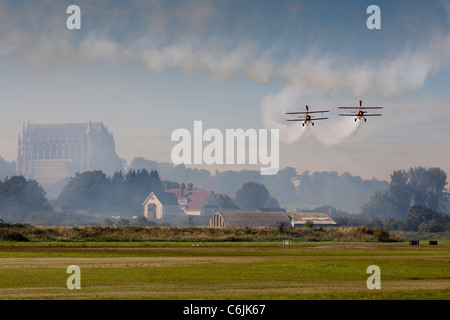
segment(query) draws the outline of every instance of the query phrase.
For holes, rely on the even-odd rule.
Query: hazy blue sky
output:
[[[15,160],[18,134],[24,121],[39,123],[103,121],[114,134],[117,154],[129,162],[136,156],[170,163],[170,151],[176,143],[170,141],[171,132],[179,127],[193,130],[193,120],[202,120],[205,128],[231,129],[240,128],[280,128],[280,167],[291,166],[298,170],[347,172],[367,178],[388,179],[393,170],[419,166],[438,166],[450,173],[450,30],[450,1],[360,1],[265,1],[261,0],[209,1],[10,1],[0,0],[0,155],[9,161]],[[357,127],[351,117],[338,117],[337,105],[356,105],[360,98],[367,105],[384,105],[383,117],[371,118]],[[284,112],[304,109],[306,103],[313,109],[327,108],[331,111],[329,120],[318,122],[314,128],[303,129],[299,123],[286,123]],[[71,3],[81,7],[81,30],[68,30],[66,9]],[[373,3],[381,8],[381,30],[368,30],[366,8]],[[206,169],[223,171],[240,167],[223,165]],[[247,167],[258,170],[260,165]]]

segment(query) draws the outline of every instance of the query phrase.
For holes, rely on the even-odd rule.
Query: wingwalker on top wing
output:
[[[367,110],[381,109],[384,107],[379,106],[367,107],[363,107],[362,105],[363,101],[359,99],[359,108],[358,106],[354,107],[350,106],[337,107],[340,109],[351,109],[356,111],[356,114],[355,112],[348,114],[347,113],[341,114],[338,115],[342,116],[354,116],[355,118],[355,123],[359,118],[359,120],[364,119],[364,123],[368,120],[364,117],[373,116],[379,116],[383,115],[378,113],[371,114],[367,114]]]
[[[304,115],[304,117],[299,117],[286,120],[289,121],[303,121],[302,126],[309,123],[313,126],[314,126],[314,122],[312,121],[328,119],[329,118],[323,117],[317,118],[313,115],[310,114],[317,113],[322,113],[329,112],[328,110],[314,111],[309,111],[309,108],[307,104],[306,106],[306,112],[288,112],[285,114],[289,114],[293,116],[299,114]]]

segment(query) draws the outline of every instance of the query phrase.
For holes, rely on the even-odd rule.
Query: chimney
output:
[[[164,187],[164,191],[167,192],[168,190],[168,181],[164,181],[163,183]]]
[[[181,194],[180,192],[180,197],[184,197],[184,193],[185,185],[186,184],[182,183],[180,188]]]
[[[189,183],[187,189],[188,191],[193,190],[193,183]]]

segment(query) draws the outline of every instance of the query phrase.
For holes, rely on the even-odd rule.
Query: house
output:
[[[184,214],[180,207],[178,203],[178,199],[176,198],[175,194],[167,192],[152,192],[146,199],[143,203],[142,206],[144,210],[144,216],[148,219],[153,220],[157,219],[161,219],[168,216],[178,216]]]
[[[304,226],[307,221],[312,221],[314,226],[334,226],[338,225],[325,213],[297,213],[275,212],[265,211],[243,212],[216,211],[210,218],[208,225],[210,227],[238,227],[261,228],[274,228],[282,226],[288,227],[286,226],[299,227]]]
[[[157,193],[153,192],[146,198],[142,205],[145,217],[149,219],[160,219],[171,216],[181,216],[186,215],[208,217],[216,211],[225,209],[229,211],[239,210],[228,196],[221,194],[216,194],[211,190],[197,190],[193,188],[193,184],[189,183],[187,186],[183,183],[179,188],[166,189],[166,191]]]
[[[219,209],[219,202],[217,198],[215,193],[211,190],[193,190],[193,184],[189,183],[187,186],[183,183],[180,188],[170,189],[166,191],[175,195],[178,200],[178,204],[183,212],[188,215],[201,216],[210,215],[214,212]]]

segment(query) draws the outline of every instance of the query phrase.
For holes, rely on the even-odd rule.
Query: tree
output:
[[[384,228],[389,231],[397,230],[399,229],[399,225],[398,221],[391,217],[388,217],[384,222]]]
[[[28,180],[21,176],[14,176],[10,178],[6,178],[4,182],[0,184],[0,213],[3,217],[13,221],[23,221],[28,214],[37,211],[52,211],[52,207],[48,202],[44,189],[34,180]]]
[[[0,179],[6,178],[7,177],[11,177],[15,175],[16,173],[15,167],[14,163],[6,162],[8,161],[4,160],[0,155]]]
[[[140,226],[147,226],[149,221],[148,220],[145,216],[139,216],[136,218],[135,225]]]
[[[429,221],[434,219],[439,218],[439,213],[433,210],[432,208],[419,205],[416,205],[411,207],[407,216],[407,218],[406,222],[410,230],[414,231],[418,231],[419,225],[426,221]]]
[[[363,204],[368,201],[371,194],[384,191],[389,188],[389,184],[385,181],[379,181],[375,179],[369,180],[364,180],[358,176],[353,176],[346,172],[340,175],[336,172],[315,172],[311,174],[307,170],[296,178],[298,182],[296,203],[301,203],[306,206],[319,206],[325,204],[334,206],[343,210],[354,212],[360,209]]]
[[[382,219],[385,219],[389,217],[399,217],[401,216],[399,212],[395,210],[395,201],[389,191],[385,191],[381,192],[376,192],[375,194],[371,195],[369,201],[361,207],[361,213],[369,217],[378,217]]]
[[[108,218],[105,218],[103,221],[103,225],[108,226],[113,226],[113,221]]]
[[[448,193],[446,189],[447,181],[447,175],[441,168],[430,168],[416,167],[411,168],[407,171],[403,170],[394,171],[391,177],[390,187],[388,191],[375,193],[371,196],[369,201],[361,207],[361,212],[369,216],[378,216],[381,218],[386,218],[390,217],[397,218],[405,218],[411,205],[419,205],[430,208],[435,211],[443,207],[448,198]]]
[[[158,172],[152,169],[150,173],[145,169],[136,170],[132,169],[128,171],[125,177],[122,196],[122,200],[125,204],[124,212],[125,210],[127,215],[131,215],[140,214],[142,210],[141,205],[148,195],[152,192],[162,191],[162,183],[159,176]]]
[[[117,223],[116,225],[119,226],[130,226],[130,221],[127,219],[121,218]]]
[[[430,168],[416,167],[411,169],[408,171],[409,179],[409,185],[412,195],[412,200],[415,205],[421,205],[429,207],[437,211],[448,198],[448,193],[445,188],[447,184],[447,174],[441,168]]]
[[[97,170],[98,171],[88,171],[81,173],[77,173],[73,178],[72,176],[57,199],[57,203],[65,210],[78,210],[82,209],[90,211],[88,212],[102,211],[105,204],[106,192],[109,184],[109,180],[105,174],[101,171]]]
[[[272,208],[276,209],[280,208],[280,204],[279,204],[278,200],[272,197],[268,199],[267,199],[263,206],[265,208]]]
[[[381,228],[383,227],[383,223],[379,217],[375,216],[367,225],[368,227],[373,228]]]
[[[404,216],[408,211],[411,205],[412,197],[411,185],[409,183],[409,175],[406,171],[402,170],[396,170],[391,175],[390,187],[389,191],[391,196],[391,200],[392,208],[395,212],[395,216]]]
[[[418,231],[425,232],[433,232],[431,233],[441,232],[445,231],[445,228],[439,223],[434,219],[430,220],[428,220],[421,223],[418,227]]]
[[[236,205],[243,210],[251,211],[265,206],[266,204],[275,205],[275,199],[271,200],[271,196],[269,192],[264,185],[254,182],[248,182],[243,185],[236,193],[235,200]]]

